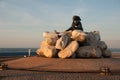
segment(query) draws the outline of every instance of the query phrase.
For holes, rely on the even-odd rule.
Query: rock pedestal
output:
[[[101,41],[100,34],[100,32],[98,31],[89,32],[85,32],[78,30],[72,30],[74,31],[60,32],[44,32],[43,34],[44,40],[41,42],[40,47],[36,52],[38,55],[51,58],[53,57],[66,58],[96,58],[107,57],[111,57],[111,52],[108,48],[105,42],[103,41]]]

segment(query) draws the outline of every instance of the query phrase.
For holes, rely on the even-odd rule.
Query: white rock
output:
[[[70,37],[69,39],[68,35],[65,34],[61,36],[57,41],[55,47],[57,49],[63,50],[68,44],[70,41]]]
[[[78,41],[73,41],[63,50],[62,50],[58,53],[58,57],[61,58],[68,58],[73,55],[78,48],[79,46],[77,42]]]
[[[40,44],[40,48],[36,50],[36,54],[41,56],[45,55],[43,54],[44,48],[45,46],[49,46],[49,44],[45,41],[41,41]]]
[[[50,58],[58,56],[57,55],[57,51],[55,47],[53,46],[44,46],[43,50],[43,54],[44,56]]]
[[[40,42],[40,48],[45,46],[49,46],[49,44],[44,40]]]
[[[47,44],[48,43],[50,45],[55,45],[58,38],[58,34],[54,32],[43,32],[44,42],[45,40]]]
[[[48,45],[52,45],[55,46],[57,39],[58,38],[44,38],[44,40]]]
[[[41,48],[37,50],[36,53],[41,56],[50,57],[55,57],[55,56],[57,53],[57,51],[55,47],[50,45],[45,41],[42,41],[40,47]]]
[[[36,50],[36,54],[40,56],[44,56],[43,52],[44,51],[40,48]]]
[[[78,30],[74,30],[72,33],[72,34],[71,38],[78,41],[83,42],[85,41],[85,38],[86,34],[82,31]]]
[[[66,34],[69,36],[72,36],[72,31],[66,31],[64,32],[58,32],[56,33],[60,36],[62,36]]]
[[[71,39],[72,33],[71,29],[70,31],[66,31],[65,34],[67,34]]]

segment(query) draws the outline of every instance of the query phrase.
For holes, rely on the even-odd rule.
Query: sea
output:
[[[29,55],[29,52],[32,57],[32,55],[36,55],[36,52],[37,48],[0,48],[0,57],[3,56],[22,56],[27,55],[25,56]],[[120,49],[118,48],[111,48],[109,49],[113,52],[111,53],[120,53]]]
[[[32,55],[30,56],[35,55],[36,55],[36,52],[37,48],[0,48],[0,57],[3,56],[25,56]]]

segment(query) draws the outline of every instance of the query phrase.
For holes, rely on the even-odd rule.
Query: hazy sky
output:
[[[84,30],[85,31],[89,32],[92,31],[96,31],[94,30],[100,31],[101,37],[102,40],[106,42],[109,48],[120,48],[120,0],[0,0],[0,48],[12,48],[17,47],[19,48],[24,47],[22,48],[27,47],[31,48],[34,47],[39,48],[40,42],[43,39],[42,34],[45,31],[52,31],[56,30],[59,31],[63,31],[70,27],[70,26],[72,22],[72,16],[74,15],[78,15],[81,17],[82,21],[81,20]]]

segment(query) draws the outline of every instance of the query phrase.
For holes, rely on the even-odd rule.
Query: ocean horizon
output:
[[[29,51],[29,49],[30,49],[30,54],[32,55],[36,55],[36,50],[39,48],[4,48],[0,48],[0,56],[21,56],[28,55]],[[110,49],[112,53],[120,53],[120,48],[108,48]]]
[[[5,48],[0,48],[0,56],[21,56],[28,55],[29,51],[29,49],[30,49],[31,56],[32,55],[36,55],[36,52],[37,48]]]

